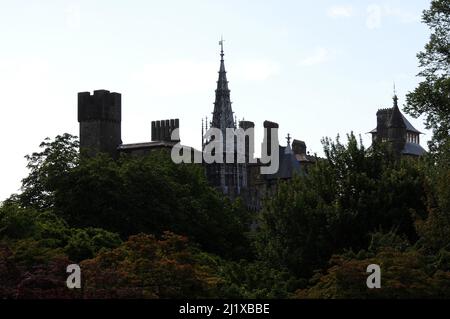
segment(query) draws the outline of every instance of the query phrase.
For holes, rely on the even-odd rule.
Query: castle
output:
[[[421,156],[426,152],[420,144],[420,136],[422,133],[413,127],[413,126],[400,111],[398,105],[398,97],[394,92],[393,103],[393,108],[381,109],[376,112],[377,120],[377,127],[369,132],[372,136],[372,143],[387,142],[391,144],[395,152],[404,156]]]
[[[115,158],[124,153],[142,156],[156,149],[171,149],[181,140],[172,138],[172,132],[179,127],[179,119],[174,119],[151,121],[151,141],[143,143],[123,144],[121,137],[121,94],[104,90],[96,90],[93,94],[85,92],[78,93],[78,120],[80,124],[80,148],[86,151],[90,156],[98,152],[106,153]],[[317,157],[309,155],[304,141],[294,139],[291,147],[291,138],[288,133],[286,147],[278,144],[279,168],[275,174],[260,175],[260,167],[264,165],[259,158],[255,162],[248,160],[254,157],[249,147],[249,141],[245,139],[245,161],[241,163],[203,163],[207,178],[211,185],[224,194],[233,199],[238,197],[242,197],[250,210],[260,210],[262,198],[273,193],[279,180],[289,180],[296,174],[306,174],[309,166],[317,161]],[[402,154],[416,156],[422,155],[425,151],[419,144],[419,137],[421,133],[414,128],[401,113],[397,104],[398,99],[394,95],[394,107],[389,109],[382,109],[377,112],[377,127],[371,131],[373,142],[388,141],[393,145],[396,151]],[[255,127],[254,122],[241,120],[238,124],[233,112],[224,60],[223,41],[219,41],[221,48],[219,74],[217,84],[212,121],[202,123],[202,152],[212,139],[205,138],[204,131],[212,127],[220,130],[225,137],[227,128],[239,128],[246,129]],[[264,138],[263,145],[267,145],[267,155],[271,156],[271,129],[278,129],[278,122],[264,121]],[[236,157],[238,151],[235,142],[227,148],[233,152],[232,156]]]

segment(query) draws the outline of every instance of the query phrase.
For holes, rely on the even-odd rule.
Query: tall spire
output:
[[[219,42],[220,48],[221,46],[220,57],[221,57],[220,61],[219,76],[217,89],[219,90],[219,89],[227,91],[229,95],[227,76],[226,78],[226,74],[224,62],[224,57],[223,44],[225,40],[224,41],[222,37],[221,40]]]
[[[220,62],[219,75],[217,83],[216,95],[214,105],[214,110],[213,114],[212,127],[218,128],[222,130],[225,137],[226,128],[235,128],[235,122],[234,124],[233,114],[230,97],[230,91],[228,87],[228,83],[226,73],[224,62],[224,56],[223,45],[224,41],[222,37],[219,42],[220,48],[221,46],[220,57],[221,57]]]

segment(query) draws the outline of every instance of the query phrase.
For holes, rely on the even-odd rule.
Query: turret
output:
[[[402,115],[398,107],[398,99],[396,95],[394,95],[394,106],[392,110],[392,113],[387,126],[388,140],[392,145],[394,149],[399,154],[403,149],[405,145],[406,139],[406,126],[403,120]]]

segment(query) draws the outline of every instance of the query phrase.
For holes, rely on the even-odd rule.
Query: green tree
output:
[[[311,280],[311,287],[297,291],[297,298],[324,299],[322,298],[343,299],[355,298],[360,299],[381,298],[396,299],[403,298],[407,299],[416,298],[450,298],[450,288],[449,253],[435,257],[426,255],[412,247],[406,247],[401,243],[402,248],[381,245],[378,250],[370,251],[361,251],[356,255],[349,253],[332,256],[328,270],[323,273],[317,273]],[[369,289],[366,284],[366,280],[369,275],[366,271],[368,265],[377,264],[381,269],[381,289]]]
[[[10,198],[9,202],[17,202],[24,207],[32,207],[42,211],[50,210],[74,228],[100,228],[119,234],[124,238],[142,232],[160,235],[167,230],[188,236],[193,241],[201,244],[203,249],[223,256],[237,259],[250,256],[249,243],[245,234],[249,228],[250,218],[242,202],[238,200],[232,202],[208,185],[202,165],[173,163],[167,151],[155,151],[147,156],[132,156],[124,155],[117,161],[105,154],[99,154],[93,157],[78,156],[78,142],[75,137],[65,134],[57,137],[54,141],[48,140],[41,144],[43,151],[27,156],[30,175],[23,180],[22,194]],[[84,256],[80,250],[79,257]],[[85,235],[78,233],[80,238]]]
[[[427,127],[433,129],[433,139],[429,144],[431,153],[428,157],[423,169],[426,176],[426,188],[427,210],[428,214],[426,218],[418,218],[417,227],[420,237],[419,245],[429,253],[436,253],[443,249],[450,247],[450,187],[448,182],[450,178],[450,2],[443,0],[433,0],[429,9],[423,12],[423,22],[427,24],[431,32],[429,42],[425,45],[425,49],[417,55],[421,70],[419,75],[423,80],[414,91],[407,94],[407,104],[404,109],[414,116],[425,115]]]
[[[287,183],[281,183],[275,195],[267,201],[261,215],[256,245],[260,257],[279,269],[287,269],[301,278],[309,278],[314,271],[325,266],[332,254],[340,253],[345,249],[352,249],[356,251],[367,248],[370,242],[370,233],[379,230],[389,231],[394,229],[412,241],[418,240],[414,224],[415,216],[426,217],[426,211],[424,195],[424,177],[419,167],[419,162],[408,159],[391,160],[388,150],[375,148],[368,152],[351,133],[345,146],[338,139],[334,142],[328,139],[323,140],[327,158],[312,168],[307,176],[298,177]]]
[[[426,184],[427,213],[426,218],[418,218],[416,225],[418,232],[421,236],[419,244],[430,253],[435,253],[444,248],[450,249],[450,158],[450,148],[448,149],[442,149],[438,155],[436,160],[435,156],[428,158],[423,167],[426,177]]]
[[[53,207],[55,194],[58,190],[66,181],[65,177],[68,172],[78,164],[79,158],[78,147],[79,143],[76,137],[66,133],[62,135],[58,135],[53,141],[47,138],[40,144],[41,152],[36,152],[26,156],[28,162],[27,167],[30,172],[28,176],[22,180],[22,192],[17,198],[23,205],[34,207],[41,210],[45,210]]]
[[[295,289],[299,287],[299,282],[289,272],[278,270],[260,261],[250,262],[242,259],[240,262],[228,261],[223,261],[220,266],[218,273],[221,279],[218,286],[218,295],[222,298],[247,299],[273,299],[290,298],[293,294]]]
[[[0,242],[9,246],[14,252],[16,261],[20,264],[28,266],[32,266],[36,264],[44,264],[57,255],[67,255],[72,261],[81,261],[82,259],[91,258],[100,251],[104,249],[109,249],[117,247],[121,242],[119,235],[99,228],[87,228],[83,229],[71,228],[66,222],[56,215],[50,212],[41,212],[31,208],[22,208],[14,204],[10,204],[0,207]]]
[[[425,114],[427,128],[433,129],[433,138],[429,145],[430,151],[434,153],[443,148],[450,148],[450,143],[449,139],[450,131],[450,2],[447,0],[432,0],[430,9],[424,11],[423,18],[423,22],[427,24],[431,31],[430,41],[425,45],[425,50],[417,55],[421,69],[419,76],[424,79],[415,90],[407,95],[407,103],[405,110],[411,115],[417,117]]]

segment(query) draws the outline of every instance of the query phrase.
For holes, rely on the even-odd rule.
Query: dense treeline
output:
[[[258,240],[259,254],[274,265],[285,267],[298,276],[305,278],[310,277],[314,270],[322,268],[333,254],[347,249],[360,250],[368,247],[371,233],[393,231],[413,242],[418,238],[413,221],[426,217],[425,197],[425,177],[419,168],[421,164],[413,159],[392,160],[388,149],[384,150],[372,149],[369,156],[363,146],[359,145],[354,136],[350,135],[346,146],[339,141],[333,142],[327,139],[324,143],[327,160],[319,162],[306,177],[298,177],[289,183],[281,184],[275,196],[267,201],[261,217],[261,227]]]
[[[418,55],[424,81],[409,95],[405,110],[414,116],[426,115],[426,124],[434,131],[429,154],[419,159],[395,156],[387,143],[366,148],[350,133],[346,141],[323,139],[325,158],[310,169],[307,176],[297,176],[289,182],[281,182],[276,193],[266,200],[261,213],[248,213],[240,200],[232,202],[209,186],[201,165],[175,165],[166,152],[156,152],[144,157],[122,156],[118,161],[101,154],[90,158],[78,153],[78,139],[67,134],[42,142],[41,151],[27,156],[29,174],[23,181],[21,194],[15,194],[0,205],[0,298],[366,298],[450,298],[450,101],[450,43],[450,5],[448,1],[435,0],[424,14],[424,22],[430,26],[432,36],[424,51]],[[66,286],[66,265],[78,263],[82,270],[82,289],[69,290]],[[379,264],[382,270],[382,289],[368,289],[366,285],[368,264]]]
[[[46,140],[41,145],[42,151],[28,156],[30,174],[23,182],[22,193],[15,198],[21,207],[31,207],[40,211],[50,210],[75,227],[100,227],[119,234],[124,238],[142,232],[158,235],[167,230],[186,236],[198,243],[206,250],[229,257],[248,257],[248,242],[244,234],[250,222],[249,217],[240,201],[231,202],[208,186],[201,167],[191,164],[173,164],[167,152],[155,152],[146,157],[127,156],[123,155],[118,162],[104,154],[91,158],[78,154],[78,139],[67,134],[56,137],[54,141]]]
[[[386,147],[375,148],[368,151],[350,134],[345,145],[338,141],[324,140],[326,158],[310,170],[309,174],[280,184],[277,193],[266,201],[263,211],[255,216],[247,213],[240,202],[232,203],[208,186],[199,167],[188,165],[173,165],[168,154],[156,153],[144,158],[125,157],[116,163],[103,155],[92,158],[77,158],[77,140],[68,134],[42,144],[44,150],[29,157],[33,172],[24,180],[23,192],[10,198],[0,207],[0,267],[1,293],[3,297],[126,298],[217,297],[250,298],[400,296],[408,297],[449,296],[450,264],[450,175],[449,154],[440,156],[444,162],[437,162],[429,157],[421,159],[395,158]],[[66,266],[77,262],[83,269],[83,290],[72,291],[65,288]],[[383,270],[383,289],[372,292],[365,285],[365,268],[372,263],[380,264]],[[252,232],[249,227],[252,220],[258,225]],[[159,183],[152,186],[144,177]],[[72,158],[61,154],[76,154]]]

